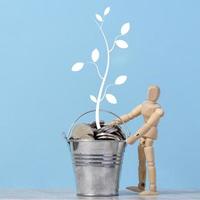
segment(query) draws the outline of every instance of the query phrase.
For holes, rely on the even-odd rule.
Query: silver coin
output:
[[[94,134],[92,129],[89,125],[82,123],[80,124],[78,124],[73,128],[71,136],[73,139],[79,139],[87,135],[92,135]]]
[[[105,133],[107,134],[102,133],[100,134],[99,135],[98,133],[97,138],[104,137],[108,137],[113,138],[116,139],[114,138],[121,139],[121,138],[116,135],[112,134]]]
[[[104,126],[106,127],[102,127],[100,130],[105,132],[109,130],[110,129],[112,128],[108,126]]]
[[[99,133],[98,132],[97,137],[103,136],[107,136],[114,137],[114,135],[113,134],[105,133]]]
[[[116,136],[120,138],[121,140],[125,139],[122,134],[116,131],[116,132],[109,133],[108,131],[108,133]]]
[[[120,139],[116,137],[104,136],[102,136],[97,139],[100,140],[102,139],[105,140],[116,140],[120,141]]]
[[[116,132],[112,134],[115,134],[124,140],[125,138],[126,140],[126,137],[123,133]]]
[[[119,131],[115,128],[111,128],[113,129],[109,129],[108,128],[107,133],[114,133]]]

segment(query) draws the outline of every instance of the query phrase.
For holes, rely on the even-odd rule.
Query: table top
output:
[[[80,199],[89,200],[97,199],[106,200],[146,200],[186,200],[195,200],[200,199],[200,190],[169,190],[164,191],[164,190],[159,192],[159,195],[155,196],[141,196],[136,193],[131,192],[126,190],[120,191],[119,196],[111,197],[86,197],[76,196],[76,193],[69,190],[56,190],[32,189],[24,190],[0,189],[0,199],[9,200],[51,200],[55,199],[60,200],[76,200]]]

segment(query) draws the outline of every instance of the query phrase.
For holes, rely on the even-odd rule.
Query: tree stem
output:
[[[96,106],[96,111],[95,116],[97,129],[100,129],[101,128],[100,123],[100,104],[103,92],[103,91],[107,77],[108,75],[110,63],[110,55],[108,42],[104,32],[101,26],[98,25],[101,33],[103,37],[105,43],[106,49],[107,59],[105,72],[102,80],[98,94]]]

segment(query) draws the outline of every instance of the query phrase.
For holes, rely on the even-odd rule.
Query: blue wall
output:
[[[113,93],[118,97],[118,105],[111,105],[105,102],[102,106],[118,114],[126,113],[145,99],[147,86],[152,83],[160,85],[162,91],[160,101],[166,113],[160,124],[159,131],[159,138],[155,145],[158,171],[158,182],[160,188],[195,188],[200,187],[200,160],[199,156],[200,148],[200,129],[199,125],[200,101],[199,85],[200,81],[200,62],[199,58],[200,46],[200,1],[174,0],[163,1],[155,0],[96,1],[88,0],[80,1],[54,0],[0,0],[0,92],[0,187],[21,188],[74,188],[74,178],[69,150],[61,135],[62,131],[66,131],[75,118],[81,113],[94,108],[94,104],[88,99],[89,94],[97,92],[99,82],[96,79],[95,71],[88,67],[84,70],[77,74],[70,72],[71,66],[75,61],[89,60],[91,51],[95,48],[103,49],[103,41],[94,22],[94,14],[98,12],[102,13],[106,6],[111,6],[111,10],[104,27],[110,41],[119,32],[121,25],[129,20],[131,24],[131,32],[124,37],[129,44],[129,48],[125,50],[115,49],[112,54],[111,81],[119,74],[128,74],[129,78],[125,85],[112,89]],[[137,183],[137,144],[127,147],[121,181],[121,187]],[[141,119],[128,123],[130,130],[134,133],[142,123]]]

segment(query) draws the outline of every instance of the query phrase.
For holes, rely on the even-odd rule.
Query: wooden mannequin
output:
[[[138,153],[139,165],[138,170],[139,182],[138,186],[131,186],[126,188],[132,191],[138,192],[142,195],[153,195],[157,194],[156,189],[156,173],[154,153],[153,144],[154,141],[157,137],[157,127],[159,120],[164,114],[164,112],[160,105],[156,103],[158,99],[160,94],[160,90],[158,86],[150,86],[148,89],[148,97],[146,101],[135,108],[129,113],[124,115],[120,117],[123,122],[129,121],[142,114],[144,118],[144,125],[136,131],[136,133],[131,136],[127,140],[127,144],[133,144],[137,139],[141,139],[138,148]],[[146,171],[146,160],[148,165],[149,185],[149,191],[145,191]],[[120,124],[122,123],[118,118],[111,123],[111,125]]]

